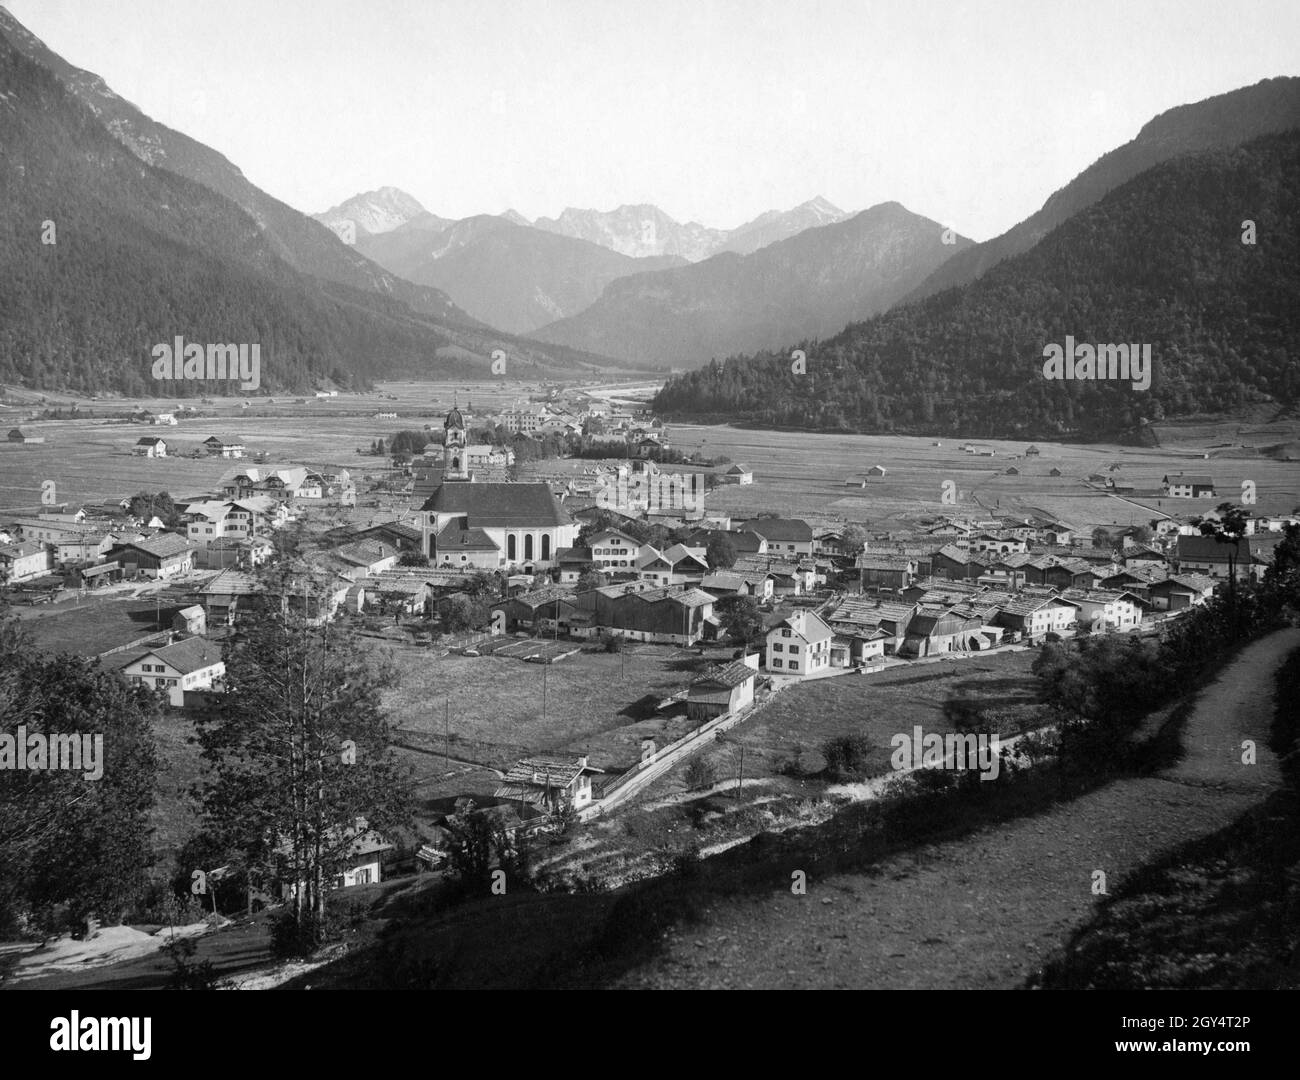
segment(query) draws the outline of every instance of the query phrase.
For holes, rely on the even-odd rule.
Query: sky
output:
[[[1293,0],[898,0],[221,0],[7,0],[4,6],[65,60],[94,72],[149,115],[223,152],[258,186],[305,212],[320,212],[359,192],[389,185],[406,190],[437,215],[454,218],[514,208],[531,219],[571,206],[607,210],[626,203],[654,203],[676,219],[725,228],[820,195],[849,212],[893,200],[979,241],[999,234],[1037,209],[1051,194],[1161,111],[1274,76],[1300,74],[1300,4]]]

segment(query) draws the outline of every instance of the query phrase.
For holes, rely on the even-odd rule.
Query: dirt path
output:
[[[769,893],[715,907],[701,924],[675,931],[658,959],[621,979],[620,986],[640,988],[1016,988],[1035,972],[1049,953],[1094,914],[1093,873],[1102,870],[1111,894],[1126,876],[1171,847],[1226,826],[1278,784],[1281,773],[1265,742],[1273,713],[1273,674],[1289,652],[1300,645],[1300,629],[1287,629],[1250,645],[1200,696],[1184,728],[1185,759],[1157,777],[1122,780],[1049,812],[979,832],[959,842],[926,846],[888,860],[871,873],[807,880],[807,894]],[[1257,764],[1243,766],[1241,743],[1254,740]]]

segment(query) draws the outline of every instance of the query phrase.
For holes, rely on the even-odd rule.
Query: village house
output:
[[[1193,573],[1173,575],[1162,581],[1152,583],[1148,586],[1147,591],[1152,607],[1159,611],[1176,611],[1200,605],[1212,597],[1216,586],[1214,579],[1204,575]]]
[[[166,691],[169,703],[177,709],[185,705],[185,691],[213,690],[225,674],[225,666],[220,647],[202,637],[190,637],[149,651],[121,667],[122,673],[131,683]]]
[[[206,614],[202,606],[196,604],[181,609],[174,615],[171,626],[174,631],[191,635],[203,636],[206,632]]]
[[[1178,536],[1175,559],[1179,573],[1199,573],[1218,580],[1226,580],[1229,575],[1229,560],[1233,560],[1233,573],[1237,580],[1258,580],[1271,562],[1273,550],[1280,539],[1280,534],[1270,533],[1225,542],[1209,536]]]
[[[795,613],[769,629],[766,636],[765,665],[774,674],[789,675],[805,678],[829,669],[832,638],[834,633],[828,624],[812,610],[805,610]]]
[[[864,662],[878,655],[894,655],[904,639],[907,625],[918,609],[914,602],[898,602],[858,596],[844,597],[829,617],[828,621],[837,636],[854,639],[851,659]]]
[[[1166,497],[1185,498],[1211,498],[1216,496],[1214,481],[1210,476],[1201,474],[1191,474],[1185,475],[1180,473],[1176,475],[1167,475],[1161,478]]]
[[[722,475],[724,483],[740,485],[749,485],[753,483],[754,478],[752,470],[745,463],[735,463],[725,469]]]
[[[895,555],[871,552],[865,552],[858,556],[855,565],[860,574],[860,586],[864,591],[868,589],[883,589],[901,591],[912,584],[918,573],[918,561],[914,558],[904,555]]]
[[[1078,605],[1055,596],[1026,596],[1009,600],[1000,604],[994,619],[995,623],[1021,635],[1022,639],[1029,641],[1041,640],[1048,633],[1062,633],[1074,629],[1079,613]]]
[[[557,632],[557,624],[571,624],[572,620],[566,618],[568,611],[576,606],[576,601],[573,593],[553,586],[519,594],[491,605],[493,613],[502,612],[504,619],[504,629],[506,633],[514,633],[522,630],[540,636],[546,636]]]
[[[174,533],[160,533],[152,537],[116,544],[106,552],[106,558],[120,563],[128,573],[141,573],[150,578],[167,578],[190,573],[194,567],[194,548],[182,537]]]
[[[805,522],[799,519],[761,518],[749,521],[742,525],[742,530],[762,537],[766,542],[765,554],[798,555],[812,555],[814,541],[811,527]]]
[[[42,444],[45,440],[43,436],[36,436],[25,433],[20,428],[15,428],[10,430],[7,437],[9,442],[20,444]]]
[[[587,542],[592,556],[592,561],[603,571],[623,570],[635,571],[639,561],[653,553],[658,554],[652,547],[617,529],[607,529],[589,535]]]
[[[769,574],[773,580],[773,591],[775,596],[800,596],[812,591],[816,581],[816,565],[811,562],[798,562],[766,555],[748,555],[737,558],[732,568],[732,572]]]
[[[245,453],[245,445],[237,441],[226,441],[214,435],[205,440],[202,445],[208,455],[226,458],[242,458]]]
[[[36,541],[24,541],[14,544],[0,545],[0,583],[19,583],[39,578],[49,573],[53,565],[51,550],[43,543]]]
[[[716,635],[717,621],[713,614],[714,595],[692,586],[675,586],[663,588],[645,588],[641,582],[604,586],[573,595],[575,614],[568,631],[575,636],[588,637],[609,631],[637,641],[692,646],[704,637]]]
[[[167,456],[167,442],[160,437],[141,437],[135,444],[132,450],[133,455],[153,458]]]
[[[771,600],[774,595],[775,584],[772,575],[764,571],[745,571],[719,570],[704,576],[701,581],[701,588],[717,597],[729,595],[743,595],[752,596],[761,603]]]
[[[692,682],[688,688],[687,703],[688,720],[701,724],[724,714],[737,712],[753,702],[757,673],[758,655],[752,654],[752,665],[742,660],[737,660],[706,673]]]
[[[1076,604],[1079,610],[1077,622],[1080,627],[1117,632],[1127,632],[1136,629],[1140,626],[1144,613],[1151,605],[1130,591],[1119,591],[1070,589],[1062,592],[1061,599]]]
[[[908,623],[904,639],[898,649],[899,656],[916,658],[953,652],[975,651],[986,648],[991,644],[983,634],[983,618],[940,608],[922,608]]]
[[[592,776],[603,774],[604,770],[591,766],[587,755],[572,759],[548,756],[536,756],[519,760],[510,769],[494,792],[494,797],[519,801],[553,813],[567,809],[580,810],[592,801]]]
[[[118,538],[112,534],[102,533],[89,533],[80,536],[65,538],[53,543],[53,552],[54,562],[57,567],[68,567],[101,562]]]
[[[882,478],[886,476],[887,471],[885,467],[878,464],[876,464],[867,469],[866,475],[873,478],[880,477]]]
[[[571,584],[576,583],[583,573],[591,572],[596,569],[589,548],[577,546],[563,549],[556,553],[556,569],[558,573],[558,580],[562,583]]]

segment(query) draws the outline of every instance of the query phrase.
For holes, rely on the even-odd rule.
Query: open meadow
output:
[[[730,660],[733,649],[710,649],[704,657],[670,646],[640,644],[628,647],[624,653],[581,652],[553,664],[535,664],[504,656],[467,657],[453,654],[436,659],[423,649],[403,648],[391,652],[401,683],[385,694],[384,704],[402,739],[422,749],[408,752],[425,782],[420,794],[429,797],[481,791],[481,786],[466,787],[467,779],[492,785],[496,775],[487,769],[475,775],[447,766],[444,754],[444,723],[449,729],[451,758],[504,771],[518,758],[529,754],[588,755],[595,767],[621,772],[639,759],[642,738],[653,738],[660,746],[687,733],[692,727],[681,704],[658,710],[659,702],[685,689],[698,670],[713,660]]]
[[[835,435],[676,424],[669,428],[673,446],[709,457],[724,456],[753,468],[753,485],[720,487],[707,498],[707,509],[741,518],[767,511],[804,518],[814,524],[857,522],[881,529],[907,529],[921,516],[947,514],[972,516],[1040,514],[1057,518],[1086,531],[1098,525],[1144,524],[1159,516],[1195,514],[1240,497],[1244,479],[1256,483],[1257,513],[1290,513],[1300,502],[1300,463],[1230,453],[1229,448],[1189,445],[1146,447],[1035,442],[1041,453],[1025,457],[1029,441],[977,440],[970,444],[995,452],[993,457],[976,456],[957,449],[965,440],[894,436]],[[1219,492],[1213,499],[1176,499],[1141,494],[1158,489],[1163,475],[1180,472],[1211,474]],[[1106,493],[1086,478],[1096,473],[1136,487],[1137,494],[1122,497]],[[886,469],[883,477],[866,477],[866,471],[876,464]],[[1284,429],[1263,435],[1270,444],[1282,441]],[[943,502],[947,482],[955,502]],[[1019,475],[1006,475],[1013,466]]]

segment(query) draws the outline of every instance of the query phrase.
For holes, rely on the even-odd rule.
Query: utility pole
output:
[[[449,730],[449,697],[445,698],[444,721],[445,755],[450,765]]]

